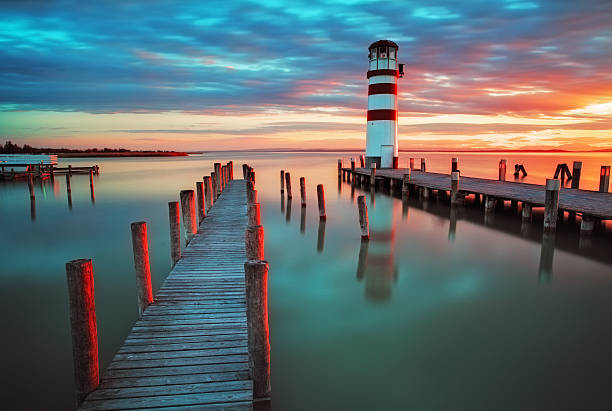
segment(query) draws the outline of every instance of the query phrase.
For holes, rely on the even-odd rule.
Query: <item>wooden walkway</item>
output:
[[[207,409],[241,410],[252,409],[252,382],[249,378],[248,362],[244,264],[246,260],[244,234],[247,225],[246,186],[244,180],[231,180],[200,226],[199,232],[183,252],[183,256],[170,273],[155,297],[155,302],[146,309],[141,319],[137,321],[103,376],[99,388],[88,396],[79,409],[90,410],[167,408],[172,409]]]
[[[508,181],[502,181],[470,177],[460,176],[459,191],[468,194],[480,194],[500,199],[525,202],[537,207],[544,206],[545,194],[545,185],[530,184]],[[559,210],[579,213],[601,219],[612,219],[612,194],[593,191],[567,188],[561,188],[559,196]],[[450,175],[412,170],[410,180],[411,184],[436,190],[450,191]],[[376,169],[376,179],[388,179],[401,181],[408,169]],[[355,174],[367,177],[369,182],[370,170],[363,168],[355,168]],[[351,168],[342,168],[350,174]]]

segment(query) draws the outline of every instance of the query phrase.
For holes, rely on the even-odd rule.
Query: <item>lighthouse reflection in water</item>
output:
[[[395,219],[397,202],[386,196],[377,197],[372,190],[368,195],[368,209],[370,229],[370,241],[361,241],[356,275],[358,280],[364,282],[365,294],[368,299],[374,301],[385,301],[390,299],[392,295],[392,289],[397,280],[398,269],[394,258],[395,246]]]

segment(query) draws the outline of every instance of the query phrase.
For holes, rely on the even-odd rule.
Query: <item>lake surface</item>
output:
[[[380,191],[373,194],[337,180],[337,158],[349,159],[348,153],[215,153],[178,158],[70,159],[60,165],[100,165],[100,175],[95,177],[95,204],[90,197],[88,176],[77,175],[72,178],[72,209],[68,206],[64,176],[36,185],[35,214],[31,207],[26,183],[0,183],[0,311],[2,366],[0,385],[4,403],[11,409],[69,409],[75,405],[65,263],[75,258],[93,258],[101,370],[107,366],[137,318],[136,284],[131,249],[130,222],[147,220],[154,289],[160,286],[170,269],[167,201],[177,201],[179,190],[195,188],[195,182],[210,173],[214,162],[234,161],[236,178],[241,175],[241,164],[247,162],[255,168],[265,234],[266,259],[270,262],[269,296],[273,407],[280,410],[391,409],[440,410],[544,410],[609,409],[609,378],[612,367],[612,226],[601,225],[590,239],[579,239],[579,223],[564,219],[553,241],[542,241],[542,214],[535,208],[533,224],[525,225],[509,205],[485,225],[484,212],[468,199],[465,209],[452,212],[447,203],[431,197],[426,204],[415,197],[406,202]],[[598,189],[599,166],[612,164],[611,154],[575,153],[568,155],[548,154],[458,154],[462,175],[497,178],[499,158],[507,158],[509,180],[515,163],[523,164],[529,174],[525,182],[543,183],[559,163],[583,160],[581,188]],[[427,171],[449,172],[451,153],[401,153],[399,166],[406,166],[409,157],[427,157]],[[366,248],[360,243],[356,197],[367,195],[372,239]],[[294,198],[291,204],[280,196],[279,169],[291,171]],[[315,185],[324,183],[328,216],[325,225],[319,224]],[[300,208],[299,179],[307,178],[307,208]],[[545,257],[553,253],[552,265]]]

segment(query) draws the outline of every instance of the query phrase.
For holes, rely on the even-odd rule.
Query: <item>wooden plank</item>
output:
[[[252,383],[248,374],[248,341],[245,304],[244,263],[246,259],[244,244],[244,233],[247,223],[245,182],[240,180],[232,180],[201,224],[200,229],[160,288],[152,303],[134,325],[124,343],[111,362],[102,378],[99,388],[88,396],[80,409],[128,409],[151,408],[174,409],[252,409]]]

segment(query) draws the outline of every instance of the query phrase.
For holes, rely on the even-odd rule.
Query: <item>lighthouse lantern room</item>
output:
[[[369,46],[369,69],[366,75],[369,81],[368,94],[367,128],[366,145],[366,167],[370,168],[373,163],[378,168],[398,168],[397,109],[397,79],[403,76],[403,65],[397,63],[398,44],[388,40],[379,40]]]

